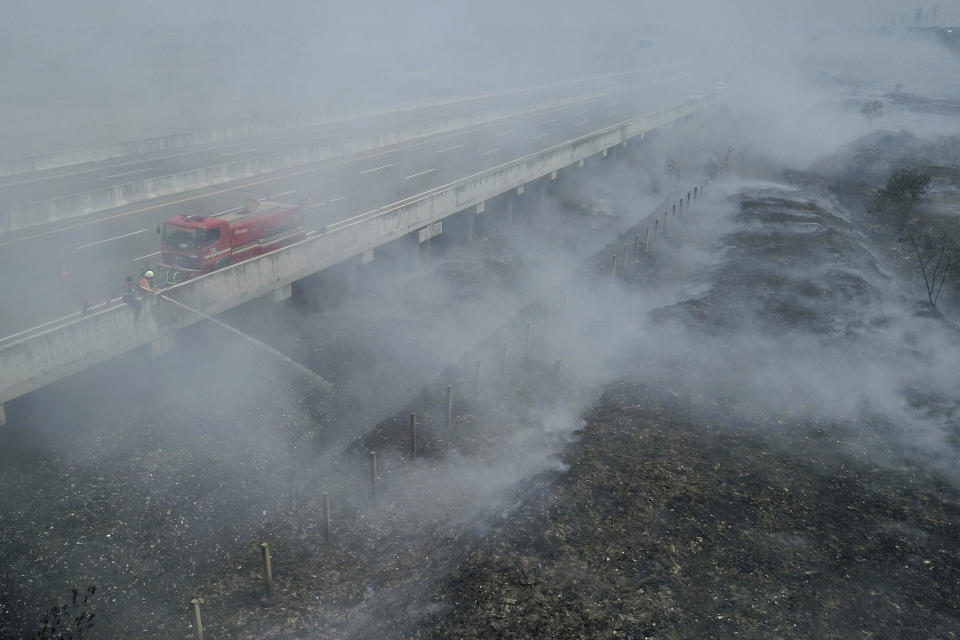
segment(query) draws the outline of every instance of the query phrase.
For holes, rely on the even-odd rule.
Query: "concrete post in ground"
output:
[[[526,338],[525,345],[526,357],[530,357],[531,353],[532,343],[532,338],[533,322],[527,322],[526,329]]]
[[[689,210],[690,199],[691,197],[691,193],[688,191],[686,195],[686,205]]]
[[[411,413],[409,422],[410,426],[410,435],[411,457],[412,459],[416,459],[417,455],[417,421],[416,414]]]
[[[264,569],[264,577],[266,589],[266,597],[271,600],[274,598],[275,594],[272,571],[272,561],[268,543],[265,542],[260,545],[261,549],[261,553]]]
[[[639,234],[636,234],[634,240],[634,247],[633,256],[635,261],[639,261],[639,250],[640,238]]]
[[[378,494],[378,486],[379,482],[377,460],[377,455],[375,451],[370,451],[370,469],[371,491],[371,497],[376,498]]]
[[[200,607],[201,602],[198,598],[191,599],[192,611],[192,617],[196,640],[204,640],[204,638]]]
[[[449,427],[452,425],[453,411],[453,385],[446,385],[446,426]]]
[[[501,373],[502,375],[506,373],[508,365],[509,346],[509,342],[505,341],[504,343],[502,355]]]
[[[696,201],[698,198],[698,191],[699,187],[697,186],[695,186],[693,192],[694,197],[694,201]]]
[[[479,399],[480,395],[481,383],[481,363],[478,359],[475,364],[474,391],[474,399]]]
[[[676,204],[672,205],[671,214],[672,215],[676,215]]]
[[[331,531],[330,508],[329,496],[328,493],[324,492],[321,497],[322,519],[324,542],[329,543]]]
[[[2,426],[6,424],[5,408],[3,404],[1,402],[0,405],[0,426]]]
[[[611,285],[615,284],[616,280],[617,266],[617,260],[618,256],[614,253],[612,262],[611,281]]]
[[[654,234],[658,234],[659,232],[659,219],[657,218],[655,218]]]
[[[644,234],[644,248],[645,250],[649,249],[650,243],[650,229],[649,227],[645,227]]]

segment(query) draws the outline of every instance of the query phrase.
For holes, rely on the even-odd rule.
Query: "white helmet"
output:
[[[149,270],[144,273],[145,277],[150,278],[154,277],[154,272],[151,270]]]

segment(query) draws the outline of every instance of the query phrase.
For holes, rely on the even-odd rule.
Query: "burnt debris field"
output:
[[[947,277],[933,306],[924,279],[937,254],[956,250],[960,161],[945,96],[933,114],[898,95],[884,117],[919,123],[913,132],[869,126],[802,163],[738,137],[757,122],[729,103],[665,133],[528,192],[511,219],[482,218],[470,243],[440,238],[416,266],[379,257],[364,277],[352,280],[335,269],[308,279],[287,304],[249,304],[221,318],[318,373],[322,384],[208,322],[184,330],[174,351],[157,359],[135,352],[13,402],[0,440],[0,638],[193,638],[199,610],[206,639],[381,638],[955,638],[960,636],[960,402],[956,387],[960,349],[960,285]],[[877,196],[898,168],[931,178],[907,209]],[[677,213],[673,205],[696,185],[699,190]],[[264,555],[271,558],[272,583],[265,581]]]

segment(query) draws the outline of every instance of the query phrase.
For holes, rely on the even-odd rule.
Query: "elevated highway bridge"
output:
[[[414,250],[439,233],[472,234],[475,216],[510,215],[515,198],[596,156],[606,156],[625,144],[635,144],[649,132],[683,121],[710,104],[711,100],[690,99],[688,86],[667,84],[641,105],[622,96],[545,107],[410,141],[247,179],[154,202],[113,209],[94,215],[0,235],[0,249],[6,260],[25,265],[21,288],[6,283],[3,299],[28,301],[21,313],[6,311],[2,324],[13,329],[0,343],[0,420],[3,403],[146,344],[158,354],[172,347],[176,331],[200,320],[202,316],[162,299],[150,301],[138,316],[125,304],[100,305],[87,317],[75,312],[59,317],[50,313],[65,297],[83,295],[95,284],[107,292],[156,254],[155,223],[185,211],[208,215],[233,208],[251,195],[288,197],[307,202],[307,222],[312,235],[298,244],[223,269],[165,290],[164,295],[204,314],[214,315],[264,295],[278,301],[289,297],[293,282],[347,261],[361,263],[374,259],[378,250],[390,243],[408,243]],[[62,288],[53,295],[37,296],[30,283],[38,274],[27,266],[42,251],[79,260],[67,266],[67,277],[57,283],[55,274],[43,274]]]

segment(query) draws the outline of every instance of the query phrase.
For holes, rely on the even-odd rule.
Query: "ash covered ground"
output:
[[[895,228],[865,211],[865,203],[892,161],[945,167],[917,216],[943,217],[957,164],[941,140],[892,133],[862,138],[802,172],[759,165],[745,152],[678,218],[635,259],[636,220],[663,196],[666,180],[648,160],[626,159],[609,180],[563,185],[525,212],[529,219],[506,236],[491,223],[472,247],[453,246],[417,272],[397,269],[345,296],[321,280],[295,306],[232,313],[227,319],[316,370],[334,386],[330,394],[206,325],[188,332],[177,351],[155,364],[133,355],[23,400],[5,434],[0,475],[0,636],[29,638],[43,610],[96,583],[92,637],[191,638],[188,602],[200,597],[209,638],[655,638],[724,637],[948,638],[960,635],[960,585],[958,459],[956,288],[947,288],[938,314],[915,305],[924,296],[916,265]],[[266,599],[257,545],[271,543],[276,595]],[[333,529],[324,541],[321,493],[330,497]],[[379,494],[370,492],[370,450],[378,452]],[[418,456],[410,455],[409,414],[418,417]],[[446,425],[445,386],[454,387],[453,421]]]

